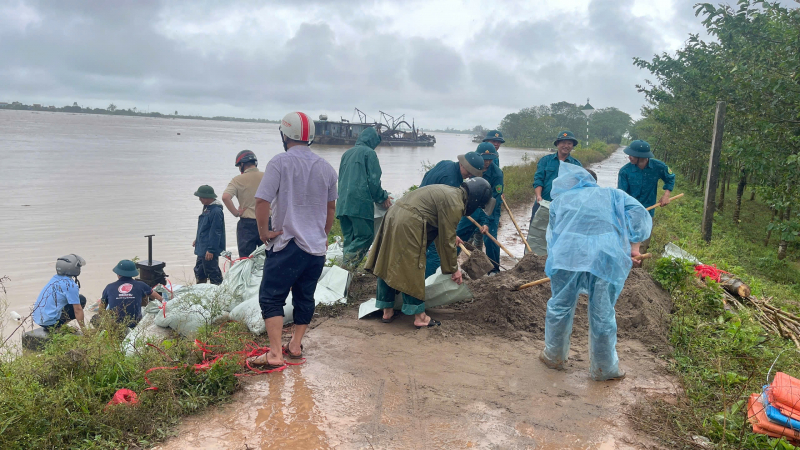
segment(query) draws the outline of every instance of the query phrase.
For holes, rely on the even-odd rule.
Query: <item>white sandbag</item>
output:
[[[230,303],[224,306],[224,310],[230,312],[241,303],[248,299],[258,295],[262,277],[264,264],[266,257],[266,249],[265,245],[261,245],[251,253],[250,258],[238,261],[231,268],[225,275],[222,285],[231,296]]]
[[[129,356],[133,354],[136,350],[140,350],[148,343],[159,343],[170,337],[171,329],[160,327],[155,324],[155,318],[157,314],[163,314],[163,310],[159,308],[162,302],[152,301],[143,309],[143,317],[136,326],[131,330],[123,341],[122,346],[122,351]]]
[[[326,263],[337,264],[341,264],[343,260],[343,245],[341,236],[335,236],[335,243],[329,244],[326,253]]]
[[[314,294],[315,305],[332,305],[336,303],[346,303],[346,295],[349,285],[351,277],[350,272],[337,266],[323,268],[324,269]]]
[[[459,285],[452,280],[450,274],[442,274],[440,268],[425,280],[425,305],[426,309],[449,304],[472,298],[473,295],[465,283]],[[362,303],[359,308],[359,319],[374,312],[379,310],[375,305],[376,299],[372,298],[366,302]],[[394,308],[399,311],[402,307],[402,294],[398,294],[395,298],[395,303]]]
[[[154,320],[155,324],[161,327],[170,328],[185,336],[193,335],[201,326],[215,324],[227,317],[225,308],[229,307],[231,300],[230,287],[226,287],[207,284],[188,286],[176,291],[173,299],[165,303],[160,314],[156,314]]]
[[[230,313],[230,319],[237,321],[246,325],[250,332],[259,335],[266,332],[265,324],[261,314],[261,310],[258,295],[238,304]],[[290,323],[293,319],[293,306],[291,302],[291,292],[287,299],[286,305],[284,307],[284,325]]]

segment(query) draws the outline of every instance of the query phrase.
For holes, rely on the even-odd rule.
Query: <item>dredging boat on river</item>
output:
[[[352,122],[342,118],[338,121],[329,121],[327,115],[320,115],[318,120],[314,121],[315,125],[315,136],[314,143],[322,145],[336,145],[351,146],[355,144],[360,133],[365,129],[371,127],[376,128],[381,138],[381,146],[405,146],[409,147],[428,146],[434,146],[436,142],[435,136],[426,134],[416,127],[412,118],[412,124],[408,124],[403,115],[397,118],[381,111],[380,121],[368,121],[366,114],[355,107],[360,122]]]

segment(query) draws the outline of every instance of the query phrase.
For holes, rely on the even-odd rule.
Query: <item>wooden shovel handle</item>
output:
[[[514,290],[521,290],[534,286],[538,285],[543,284],[550,281],[549,277],[531,282],[517,286]]]
[[[515,218],[510,208],[504,199],[505,198],[501,195],[502,202],[513,223],[528,251],[528,252],[533,253],[533,252],[515,219]]]
[[[677,199],[683,196],[685,194],[683,193],[670,197],[670,201]],[[661,206],[660,203],[658,203],[650,207],[646,208],[649,211],[658,207]]]
[[[633,259],[637,261],[641,261],[645,259],[648,259],[652,257],[652,254],[650,253],[644,253],[646,254],[641,254],[637,256],[633,257]]]
[[[489,233],[488,233],[484,235],[488,236],[495,244],[496,244],[508,254],[512,259],[517,260],[517,258],[502,244],[498,241]],[[481,225],[471,217],[470,216],[466,216],[474,225],[480,229]]]
[[[471,255],[471,254],[463,244],[458,244],[461,249],[466,255],[468,257],[472,256]]]

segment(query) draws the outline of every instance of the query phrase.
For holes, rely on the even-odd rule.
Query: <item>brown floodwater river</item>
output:
[[[271,124],[0,110],[0,231],[0,276],[8,276],[6,298],[10,310],[26,316],[41,288],[54,273],[55,259],[63,254],[76,253],[88,261],[80,277],[81,291],[91,302],[99,298],[105,285],[117,279],[111,270],[120,259],[147,258],[146,234],[154,234],[154,259],[167,262],[166,271],[173,283],[193,281],[194,258],[191,243],[195,236],[197,217],[202,207],[193,193],[200,185],[210,184],[220,196],[231,178],[239,173],[232,163],[238,151],[248,148],[257,153],[262,169],[271,157],[283,151],[276,123]],[[424,164],[455,159],[457,155],[476,148],[469,134],[434,133],[438,139],[435,147],[377,147],[381,163],[383,188],[398,194],[422,180]],[[545,152],[504,146],[500,151],[502,165],[519,163],[525,156],[538,157]],[[315,145],[311,148],[337,168],[341,155],[348,147]],[[235,219],[226,212],[227,245],[236,257]]]

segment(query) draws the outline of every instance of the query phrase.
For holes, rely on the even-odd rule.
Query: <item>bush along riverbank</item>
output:
[[[0,362],[0,449],[72,448],[93,449],[145,448],[168,436],[170,428],[183,416],[199,412],[208,406],[223,402],[241,386],[238,375],[248,371],[243,365],[245,346],[266,346],[265,337],[254,337],[242,324],[231,322],[219,327],[201,329],[197,336],[199,343],[178,336],[141,348],[131,356],[127,356],[120,350],[125,334],[123,328],[107,316],[100,327],[85,330],[83,335],[57,332],[41,353],[26,353]],[[138,403],[106,406],[119,389],[129,389],[138,394]],[[194,364],[202,364],[224,353],[228,354],[197,371]],[[213,354],[204,353],[203,348],[211,350]]]
[[[664,398],[643,402],[629,415],[640,430],[658,439],[669,448],[770,449],[795,449],[787,442],[753,433],[747,418],[747,398],[767,384],[768,371],[777,357],[773,372],[782,371],[795,377],[800,376],[800,363],[794,342],[778,333],[768,331],[758,319],[758,312],[745,300],[742,308],[736,308],[730,300],[725,301],[720,287],[713,282],[704,284],[695,277],[693,265],[666,258],[645,263],[654,276],[671,293],[674,303],[670,332],[673,353],[668,357],[670,370],[680,382],[682,388],[677,398]],[[701,238],[700,227],[703,209],[703,192],[679,174],[676,185],[677,192],[685,192],[684,198],[656,211],[650,251],[660,253],[668,242],[672,242],[694,255],[704,264],[715,264],[719,269],[732,273],[752,287],[752,297],[769,300],[770,304],[788,313],[797,314],[800,310],[800,267],[797,262],[800,252],[796,246],[790,246],[787,258],[779,261],[775,245],[765,246],[765,237],[772,215],[769,207],[758,200],[744,200],[741,205],[740,222],[732,220],[736,208],[726,204],[715,216],[713,239],[707,244]],[[713,444],[700,445],[708,438]]]
[[[507,166],[503,167],[504,177],[504,197],[511,207],[523,203],[532,203],[534,196],[533,181],[537,166],[536,160],[515,165]],[[572,151],[571,155],[582,163],[584,167],[601,161],[607,158],[620,147],[616,144],[607,144],[602,141],[593,141],[589,147],[579,146]],[[502,158],[502,147],[500,152]]]

